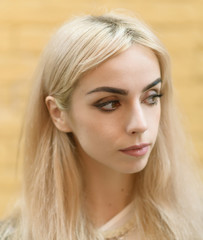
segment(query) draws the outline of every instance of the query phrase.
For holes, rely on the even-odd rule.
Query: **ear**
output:
[[[54,124],[60,131],[65,132],[71,132],[71,129],[68,123],[68,118],[66,112],[59,109],[56,103],[55,98],[51,96],[47,96],[45,100],[46,105],[48,109],[50,116],[51,117]]]

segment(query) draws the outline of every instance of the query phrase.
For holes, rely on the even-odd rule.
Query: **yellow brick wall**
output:
[[[27,97],[29,93],[30,79],[37,63],[41,51],[55,29],[71,16],[86,13],[94,13],[117,8],[125,8],[134,11],[156,31],[170,52],[173,64],[173,73],[174,83],[177,89],[177,95],[179,100],[179,104],[185,116],[186,127],[192,138],[201,161],[203,162],[203,57],[203,0],[88,0],[77,0],[73,1],[67,0],[0,0],[0,218],[14,201],[20,188],[20,171],[18,170],[16,175],[16,164],[17,146],[24,110],[26,105]]]

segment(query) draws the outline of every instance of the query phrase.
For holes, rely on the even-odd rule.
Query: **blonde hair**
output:
[[[60,240],[64,239],[73,240],[79,239],[86,240],[104,239],[89,221],[83,206],[83,193],[80,166],[77,160],[77,153],[71,133],[67,134],[58,130],[53,124],[45,104],[45,98],[49,95],[54,97],[59,108],[68,112],[71,105],[71,95],[82,76],[100,64],[112,57],[124,51],[134,44],[140,44],[151,49],[156,55],[159,61],[161,72],[163,97],[161,101],[162,111],[159,132],[155,146],[150,156],[149,162],[144,170],[136,174],[135,189],[136,218],[135,223],[142,240],[148,239],[179,240],[200,239],[203,235],[201,213],[201,203],[196,182],[192,181],[193,177],[189,170],[189,158],[185,148],[185,139],[176,113],[174,109],[169,57],[166,51],[158,39],[146,25],[136,18],[116,13],[110,13],[99,16],[85,16],[76,18],[62,26],[51,39],[43,54],[37,70],[27,115],[24,142],[25,147],[24,180],[24,191],[22,207],[19,215],[11,221],[14,226],[13,239],[32,240]]]

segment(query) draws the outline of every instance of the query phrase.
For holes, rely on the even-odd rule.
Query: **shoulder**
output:
[[[2,220],[1,218],[0,221],[0,240],[18,240],[22,239],[21,230],[21,212],[19,208],[16,208],[9,216]]]
[[[11,240],[12,237],[14,233],[14,228],[12,224],[11,223],[11,222],[4,221],[0,221],[0,240]]]

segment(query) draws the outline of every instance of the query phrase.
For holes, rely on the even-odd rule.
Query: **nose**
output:
[[[134,108],[130,110],[128,117],[126,128],[127,133],[130,134],[142,133],[146,131],[148,127],[145,115],[144,116],[144,112],[140,103],[139,104],[135,104],[137,105],[133,107]]]

